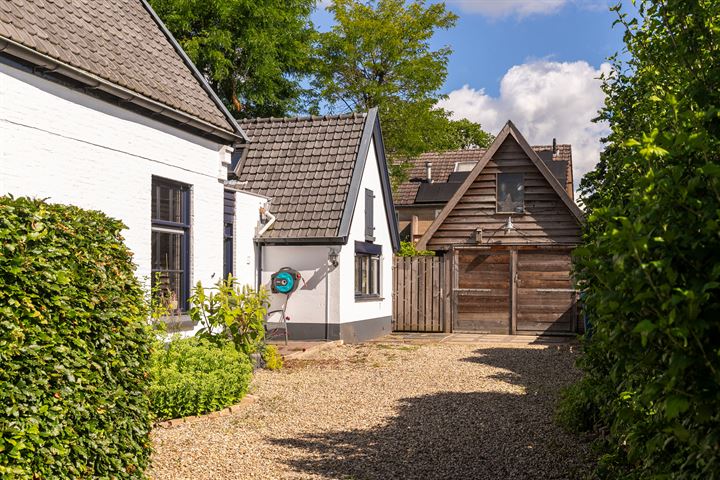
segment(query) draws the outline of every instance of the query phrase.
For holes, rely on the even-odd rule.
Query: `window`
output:
[[[380,255],[356,254],[355,261],[355,293],[356,297],[376,297],[380,295]]]
[[[359,242],[355,241],[355,298],[379,298],[381,290],[381,260],[382,250],[381,246],[366,242]]]
[[[460,162],[456,162],[454,166],[454,172],[471,172],[474,168],[477,163],[478,162],[472,161],[462,161]]]
[[[365,189],[365,236],[367,241],[370,242],[374,241],[375,237],[374,236],[374,199],[375,197],[373,191],[369,189]]]
[[[233,249],[234,245],[235,204],[235,192],[231,190],[224,190],[224,223],[223,246],[223,254],[224,266],[223,271],[224,279],[227,279],[228,275],[233,273],[234,261]]]
[[[154,288],[159,281],[159,290],[170,309],[174,311],[186,311],[188,307],[189,287],[190,283],[189,274],[190,226],[190,190],[189,186],[153,177],[152,184],[152,257],[151,261],[152,281]]]
[[[524,178],[523,174],[513,173],[499,173],[496,178],[497,184],[497,205],[496,209],[497,213],[524,213]]]

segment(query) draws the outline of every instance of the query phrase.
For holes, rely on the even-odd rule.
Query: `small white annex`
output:
[[[190,286],[200,281],[209,286],[224,275],[223,197],[233,146],[247,141],[243,132],[145,1],[107,2],[92,7],[103,11],[85,12],[80,4],[67,0],[48,2],[12,0],[13,27],[0,21],[0,195],[26,196],[98,210],[123,221],[128,228],[122,233],[133,254],[140,279],[158,278],[179,312],[185,309]],[[53,19],[45,32],[38,32],[37,10],[43,10],[43,18]],[[78,46],[72,53],[61,46],[69,43]],[[245,280],[253,282],[252,273]]]
[[[275,119],[258,119],[240,122],[250,140],[236,155],[233,165],[237,180],[231,183],[237,188],[260,196],[256,206],[262,205],[267,212],[254,240],[254,259],[241,253],[236,264],[244,272],[254,269],[258,275],[257,284],[270,289],[271,275],[285,267],[297,270],[303,276],[299,288],[289,296],[281,293],[273,293],[271,311],[285,308],[290,338],[360,341],[390,333],[392,320],[392,257],[400,245],[377,110],[373,109],[366,114]],[[236,247],[236,251],[248,252],[247,247]]]

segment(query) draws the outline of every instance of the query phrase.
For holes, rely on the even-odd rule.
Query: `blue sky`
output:
[[[556,137],[560,143],[572,143],[576,181],[597,162],[601,148],[600,137],[607,133],[607,127],[590,122],[604,101],[597,76],[608,71],[607,57],[622,49],[622,29],[611,27],[616,16],[608,10],[608,0],[446,0],[448,8],[460,16],[456,27],[448,31],[438,32],[433,40],[433,48],[449,45],[453,50],[443,91],[450,97],[439,105],[453,112],[455,117],[478,121],[489,131],[496,134],[507,119],[512,119],[532,144],[548,144]],[[328,30],[332,24],[332,17],[320,7],[312,19],[320,30]]]

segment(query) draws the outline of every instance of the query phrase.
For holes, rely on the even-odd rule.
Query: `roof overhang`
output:
[[[33,72],[47,75],[52,78],[66,78],[88,90],[106,94],[123,104],[128,104],[138,107],[149,114],[153,118],[163,121],[178,128],[189,128],[195,131],[221,140],[230,144],[238,141],[243,142],[248,141],[241,129],[237,132],[232,132],[220,128],[194,116],[168,106],[110,82],[95,75],[62,62],[36,51],[7,38],[0,36],[0,56],[7,55],[34,66]]]

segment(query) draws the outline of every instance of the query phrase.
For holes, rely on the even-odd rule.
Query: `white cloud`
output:
[[[440,102],[439,106],[453,112],[453,119],[465,118],[480,123],[486,130],[496,135],[508,120],[512,120],[530,144],[550,144],[553,138],[557,138],[558,143],[571,143],[573,151],[574,179],[576,188],[582,176],[593,168],[598,161],[601,148],[600,138],[608,133],[608,125],[591,122],[603,104],[604,98],[599,77],[601,73],[610,71],[610,65],[604,62],[598,70],[585,61],[569,62],[555,62],[543,60],[514,66],[502,77],[499,97],[488,96],[483,89],[474,89],[467,85],[450,93],[447,99]]]
[[[555,13],[568,4],[572,4],[584,9],[608,8],[608,0],[447,0],[448,4],[457,6],[461,11],[469,13],[476,13],[493,18],[500,18],[510,16],[515,16],[521,18],[533,15],[545,15]]]

